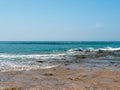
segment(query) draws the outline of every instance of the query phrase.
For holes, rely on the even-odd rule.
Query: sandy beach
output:
[[[107,67],[102,67],[94,66],[92,67],[82,66],[78,63],[71,64],[69,63],[70,64],[65,64],[60,66],[49,69],[42,69],[26,71],[17,71],[1,72],[0,75],[0,90],[120,90],[120,72],[119,68],[116,68],[116,64],[112,63],[109,63]]]

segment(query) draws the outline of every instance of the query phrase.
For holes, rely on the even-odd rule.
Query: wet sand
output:
[[[42,69],[26,71],[16,71],[4,72],[0,72],[0,90],[120,90],[120,69],[116,67],[114,63],[110,63],[107,67],[95,66],[89,67],[91,66],[83,66],[79,64],[75,63],[73,64],[64,64],[60,66],[49,69]]]

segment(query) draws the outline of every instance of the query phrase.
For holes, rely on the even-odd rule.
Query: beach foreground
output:
[[[90,67],[84,66],[80,66],[80,64],[75,63],[73,64],[66,64],[56,67],[48,69],[44,69],[25,71],[17,71],[1,72],[0,75],[0,90],[120,90],[120,72],[119,68],[113,68],[116,67],[115,64],[111,63],[106,67],[100,67],[96,66]]]

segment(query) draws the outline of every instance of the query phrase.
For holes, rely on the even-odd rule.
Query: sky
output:
[[[0,41],[119,41],[120,39],[120,0],[0,0]]]

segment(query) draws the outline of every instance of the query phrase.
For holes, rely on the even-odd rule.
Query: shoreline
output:
[[[73,63],[75,64],[69,63],[68,64],[64,64],[60,66],[48,69],[42,69],[26,71],[16,71],[4,72],[0,72],[0,90],[49,90],[47,89],[52,90],[107,90],[105,89],[112,90],[119,90],[120,88],[120,72],[119,68],[116,68],[115,64],[111,63],[111,65],[107,66],[100,67],[98,66],[91,66],[93,67],[87,66],[82,66],[78,63]],[[91,62],[90,64],[92,64]]]

